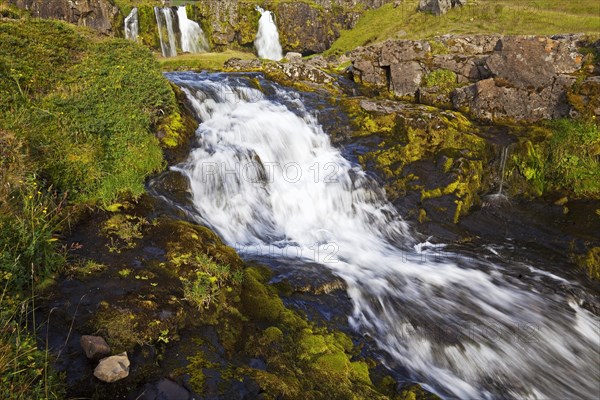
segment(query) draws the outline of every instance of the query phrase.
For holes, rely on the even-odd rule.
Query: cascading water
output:
[[[409,369],[414,378],[442,396],[466,398],[597,398],[599,347],[598,319],[567,296],[548,289],[554,285],[571,285],[566,280],[526,265],[499,265],[486,260],[445,252],[443,246],[416,242],[394,208],[386,201],[384,192],[357,166],[344,159],[313,116],[305,109],[298,93],[272,84],[260,84],[269,96],[251,87],[250,79],[239,75],[172,73],[167,76],[184,90],[202,122],[197,131],[197,145],[186,162],[177,167],[189,177],[198,219],[216,230],[229,245],[258,250],[273,246],[291,251],[277,254],[313,255],[315,246],[336,245],[326,258],[315,260],[345,280],[354,309],[350,322],[355,329],[370,335],[388,356],[386,363],[392,370],[397,363]],[[533,271],[527,279],[512,278],[516,267]]]
[[[173,57],[177,55],[176,37],[174,30],[174,13],[172,8],[168,7],[156,7],[154,8],[158,29],[161,46],[161,50],[163,57]]]
[[[136,41],[139,33],[138,9],[134,7],[124,21],[125,38],[129,40]]]
[[[181,34],[181,48],[184,52],[197,53],[208,52],[210,49],[207,39],[199,24],[187,18],[186,6],[180,6],[177,10],[178,21]]]
[[[259,57],[276,61],[283,59],[282,47],[279,41],[279,36],[272,12],[266,11],[257,5],[256,9],[261,15],[259,22],[258,32],[254,43]]]

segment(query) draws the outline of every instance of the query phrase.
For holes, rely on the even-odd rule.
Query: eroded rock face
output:
[[[118,355],[108,357],[101,360],[94,371],[94,376],[100,380],[107,383],[112,383],[127,377],[129,374],[129,369],[130,363],[126,351]]]
[[[428,41],[396,40],[357,49],[351,54],[354,80],[360,83],[389,89],[396,96],[412,98],[425,103],[465,111],[482,120],[508,120],[534,122],[545,119],[566,117],[571,113],[571,101],[577,97],[567,95],[575,81],[574,74],[581,70],[584,58],[578,51],[579,41],[578,36],[534,37],[517,36],[503,37],[495,35],[483,36],[452,36],[448,35]],[[591,103],[587,95],[582,97],[580,103]]]
[[[109,0],[54,0],[50,1],[44,0],[9,0],[9,3],[14,5],[22,9],[30,10],[34,17],[63,20],[75,24],[88,27],[107,35],[115,32],[115,22],[119,12],[118,8],[112,4]]]

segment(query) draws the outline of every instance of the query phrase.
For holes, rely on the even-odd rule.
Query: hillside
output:
[[[565,33],[586,33],[592,35],[600,35],[600,3],[594,0],[565,1],[557,0],[535,0],[526,2],[511,0],[488,0],[470,1],[467,6],[450,10],[446,15],[437,17],[417,11],[418,0],[405,0],[396,8],[391,2],[377,9],[366,11],[353,29],[342,31],[340,36],[326,53],[331,54],[339,54],[352,50],[358,46],[379,42],[389,39],[424,39],[449,34],[502,34],[547,35]]]

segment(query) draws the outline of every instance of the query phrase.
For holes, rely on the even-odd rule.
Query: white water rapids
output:
[[[271,84],[269,96],[251,87],[248,79],[238,75],[174,73],[167,76],[185,91],[202,123],[197,130],[197,144],[186,162],[178,167],[189,177],[195,206],[200,221],[210,226],[231,246],[259,249],[272,246],[320,263],[345,280],[354,309],[349,321],[357,331],[368,334],[391,359],[410,370],[413,378],[444,397],[481,398],[596,399],[599,393],[599,346],[598,319],[571,299],[534,283],[512,278],[505,273],[509,267],[450,253],[440,254],[442,247],[415,242],[408,227],[385,197],[384,193],[359,167],[344,159],[317,121],[306,109],[296,92]],[[324,249],[315,260],[315,247]]]

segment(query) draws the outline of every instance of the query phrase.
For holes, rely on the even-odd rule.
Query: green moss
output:
[[[600,280],[600,247],[592,247],[585,256],[579,258],[579,262],[580,268],[586,272],[591,279],[596,280]]]
[[[456,74],[452,71],[444,69],[437,69],[424,76],[423,81],[424,86],[428,88],[436,87],[442,93],[449,93],[457,87],[458,87],[458,79]]]

